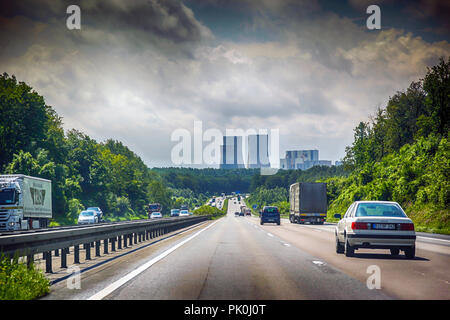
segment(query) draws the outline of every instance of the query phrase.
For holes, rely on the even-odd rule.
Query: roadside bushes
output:
[[[325,180],[328,185],[330,201],[329,210],[329,220],[336,213],[343,214],[348,207],[353,201],[364,200],[386,200],[398,202],[418,226],[420,230],[436,231],[450,233],[449,206],[450,208],[450,143],[447,138],[441,138],[431,134],[428,138],[420,137],[415,144],[406,144],[398,151],[385,156],[382,160],[360,170],[356,170],[348,177],[338,177]],[[369,181],[365,178],[369,176],[373,177]]]
[[[11,259],[1,256],[0,259],[0,300],[29,300],[41,297],[49,293],[50,289],[49,290],[50,285],[49,281],[42,272],[36,269],[34,265],[27,266],[27,264],[19,263],[17,259]]]
[[[228,203],[228,199],[226,199],[224,203],[224,205],[222,209],[218,209],[217,207],[213,207],[208,205],[204,205],[195,210],[194,210],[193,214],[196,215],[210,215],[212,219],[216,219],[221,217],[225,215],[227,213]]]

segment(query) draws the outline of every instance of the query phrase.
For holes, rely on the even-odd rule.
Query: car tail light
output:
[[[403,231],[414,231],[414,224],[412,223],[401,223],[400,226],[400,230]]]
[[[354,230],[360,229],[367,230],[369,225],[369,223],[357,222],[352,222],[352,224],[351,228]]]

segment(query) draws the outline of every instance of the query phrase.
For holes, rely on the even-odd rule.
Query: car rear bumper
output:
[[[348,240],[350,245],[356,248],[376,248],[383,249],[405,247],[410,247],[415,245],[416,235],[386,235],[364,234],[348,234]]]

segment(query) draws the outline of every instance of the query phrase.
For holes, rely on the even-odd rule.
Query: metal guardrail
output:
[[[196,216],[192,217],[186,217],[170,218],[159,220],[138,220],[138,221],[91,226],[83,228],[78,227],[27,233],[5,235],[4,233],[0,238],[0,253],[9,257],[27,257],[28,265],[34,261],[34,254],[43,253],[46,264],[46,273],[52,273],[52,251],[55,251],[55,256],[61,256],[61,268],[67,268],[67,257],[70,247],[73,247],[74,257],[74,264],[80,263],[79,259],[80,253],[80,245],[84,245],[86,260],[91,260],[91,247],[95,248],[95,255],[100,256],[101,243],[103,242],[103,253],[107,254],[110,246],[112,251],[116,251],[116,244],[118,249],[142,242],[179,229],[183,228],[208,220],[210,216]]]

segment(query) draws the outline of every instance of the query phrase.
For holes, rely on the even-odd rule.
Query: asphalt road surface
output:
[[[226,299],[239,300],[256,299],[450,299],[450,240],[443,238],[437,239],[421,236],[417,239],[416,260],[406,260],[403,256],[391,257],[388,250],[358,250],[355,257],[349,258],[335,253],[334,225],[315,226],[291,224],[288,220],[283,219],[280,226],[273,224],[260,225],[257,217],[235,217],[234,212],[239,210],[240,203],[230,199],[227,217],[205,223],[178,235],[81,274],[81,289],[69,289],[65,281],[55,284],[46,299]],[[371,274],[367,271],[374,266],[380,269],[381,289],[369,289],[366,283]]]

